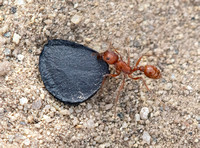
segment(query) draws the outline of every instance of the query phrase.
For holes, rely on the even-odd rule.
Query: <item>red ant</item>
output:
[[[135,80],[141,79],[149,92],[149,89],[146,84],[144,79],[141,77],[133,77],[132,74],[134,72],[140,70],[138,71],[144,72],[144,74],[148,77],[152,79],[157,79],[161,78],[161,73],[159,69],[152,65],[138,66],[141,60],[144,55],[141,56],[137,61],[134,67],[132,69],[130,66],[130,62],[129,49],[128,52],[128,59],[127,63],[123,61],[122,57],[114,47],[110,44],[109,49],[102,53],[98,54],[97,58],[99,59],[103,59],[106,63],[110,65],[114,65],[114,66],[116,70],[116,74],[106,74],[104,77],[102,84],[102,87],[106,79],[106,77],[114,77],[119,76],[123,71],[123,80],[121,85],[118,91],[117,96],[115,100],[115,116],[116,114],[116,104],[118,101],[120,93],[123,88],[125,83],[125,79],[127,76],[132,79]],[[113,47],[114,51],[109,50]]]

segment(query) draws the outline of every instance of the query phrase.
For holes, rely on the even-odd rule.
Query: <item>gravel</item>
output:
[[[199,0],[182,1],[178,0],[136,1],[83,1],[79,0],[75,2],[71,0],[65,1],[58,0],[48,1],[18,0],[14,1],[8,0],[4,1],[0,0],[0,123],[0,147],[103,147],[188,147],[197,148],[200,144],[200,91],[200,41],[199,37],[200,27],[200,4]],[[136,60],[143,54],[153,55],[142,58],[140,65],[151,64],[160,68],[162,73],[162,78],[158,80],[148,79],[142,74],[150,90],[148,92],[140,80],[135,81],[128,79],[117,103],[117,115],[115,120],[113,103],[122,78],[111,78],[105,82],[103,89],[87,101],[77,106],[65,105],[58,101],[46,91],[40,77],[38,66],[39,55],[48,39],[67,39],[87,46],[101,53],[107,49],[107,41],[112,43],[127,62],[127,50],[130,49],[130,65],[134,66]],[[115,69],[111,67],[111,73]]]

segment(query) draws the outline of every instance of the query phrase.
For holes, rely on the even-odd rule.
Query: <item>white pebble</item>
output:
[[[87,105],[87,110],[89,110],[93,107],[92,106],[89,102]]]
[[[30,141],[31,140],[27,139],[25,140],[24,141],[25,146],[26,145],[30,145]]]
[[[150,110],[146,107],[143,107],[140,112],[140,115],[141,119],[145,120],[148,119],[149,111]]]
[[[192,87],[188,85],[187,88],[188,90],[192,90],[193,88]]]
[[[172,87],[172,83],[167,83],[165,86],[165,90],[170,90]]]
[[[14,2],[18,5],[24,5],[25,4],[24,0],[17,0]]]
[[[24,57],[22,54],[18,54],[17,57],[19,61],[21,61],[25,58]]]
[[[140,121],[140,115],[139,114],[135,114],[135,119],[136,121]]]
[[[11,50],[8,48],[7,47],[4,51],[4,54],[7,56],[11,54]]]
[[[24,97],[23,96],[20,100],[20,104],[23,105],[28,103],[28,99]]]
[[[105,110],[108,110],[112,108],[113,104],[106,104],[105,106]]]
[[[0,36],[0,46],[4,45],[6,43],[6,39],[4,37]]]
[[[15,44],[19,44],[19,42],[21,38],[21,36],[15,33],[14,33],[13,37],[13,41]]]
[[[87,128],[94,128],[95,126],[94,120],[93,119],[89,119],[87,122]]]
[[[11,65],[10,62],[6,61],[2,62],[0,64],[0,76],[3,76],[7,74],[10,70]]]
[[[43,115],[43,121],[44,119],[47,123],[52,121],[52,120],[49,116],[45,115]]]
[[[70,114],[69,110],[65,109],[63,110],[61,110],[60,113],[62,115],[69,115]]]
[[[75,15],[71,18],[71,22],[75,24],[79,24],[82,18],[83,17],[79,15]]]
[[[144,131],[142,137],[143,141],[148,144],[150,144],[151,137],[148,132]]]

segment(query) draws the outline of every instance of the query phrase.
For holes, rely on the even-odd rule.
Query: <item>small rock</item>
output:
[[[17,12],[17,8],[15,7],[11,7],[11,9],[10,10],[12,14],[13,14]]]
[[[0,114],[4,113],[4,108],[0,108]]]
[[[6,39],[4,37],[0,36],[0,46],[4,45],[6,43]]]
[[[139,114],[135,114],[135,118],[136,122],[139,121],[140,121],[140,115]]]
[[[20,104],[23,105],[28,103],[28,99],[24,97],[23,96],[20,100]]]
[[[15,3],[15,4],[20,5],[24,5],[25,4],[24,0],[16,0]]]
[[[145,120],[148,119],[149,111],[150,110],[146,107],[143,107],[140,112],[140,115],[141,119]]]
[[[77,8],[78,7],[78,3],[75,3],[74,6],[74,8]]]
[[[172,83],[167,83],[164,88],[166,89],[164,90],[170,90],[172,87]]]
[[[10,70],[10,65],[11,67],[10,62],[6,61],[5,62],[1,62],[0,65],[0,76],[3,76],[7,74]]]
[[[92,107],[93,106],[89,103],[87,103],[87,110],[90,110]]]
[[[92,39],[90,38],[85,38],[85,40],[88,44]]]
[[[82,18],[83,17],[79,15],[75,15],[71,18],[71,22],[77,25],[78,24],[79,24]]]
[[[144,131],[142,137],[143,141],[148,144],[150,144],[151,137],[148,132]]]
[[[42,105],[42,103],[41,99],[37,100],[36,101],[32,103],[32,109],[40,109]]]
[[[70,114],[69,110],[65,109],[63,110],[61,110],[60,113],[62,115],[69,115]]]
[[[200,121],[200,116],[196,116],[196,120],[199,121]]]
[[[21,61],[25,58],[24,57],[22,54],[18,54],[17,57],[19,61]]]
[[[7,47],[4,51],[4,54],[7,56],[11,55],[11,50],[8,48]]]
[[[197,49],[197,54],[200,55],[200,48]]]
[[[10,36],[10,32],[6,32],[4,35],[4,37],[5,37],[9,38]]]
[[[13,41],[15,44],[19,44],[19,42],[21,38],[21,36],[16,33],[14,33],[13,37]]]
[[[27,139],[25,140],[24,141],[25,146],[26,145],[30,145],[30,141],[31,140]]]
[[[193,88],[192,87],[188,85],[187,88],[188,90],[192,90]]]
[[[124,121],[120,129],[127,128],[128,126],[129,125],[125,122]]]
[[[87,124],[87,128],[94,128],[95,126],[94,120],[93,119],[89,119],[86,124]]]
[[[48,123],[52,121],[54,119],[50,119],[52,118],[46,115],[43,115],[43,120],[47,122]]]
[[[2,34],[2,35],[7,32],[9,27],[7,26],[9,25],[6,25],[1,28],[0,29],[0,34]]]
[[[48,19],[43,22],[48,25],[51,24],[52,24],[52,20]]]
[[[197,143],[200,141],[197,139],[195,139],[194,142]]]
[[[143,10],[144,12],[144,6],[142,4],[140,7],[139,5],[138,11],[142,12]]]
[[[112,108],[113,104],[106,104],[105,106],[105,110],[108,110]]]

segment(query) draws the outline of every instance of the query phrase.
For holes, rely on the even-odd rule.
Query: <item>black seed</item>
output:
[[[65,103],[80,103],[86,100],[92,96],[97,92],[101,85],[103,78],[105,74],[109,73],[108,66],[103,60],[97,60],[97,57],[93,54],[97,52],[89,48],[79,44],[65,40],[50,40],[45,46],[40,56],[39,63],[39,68],[42,79],[47,90],[54,96],[59,100]]]

